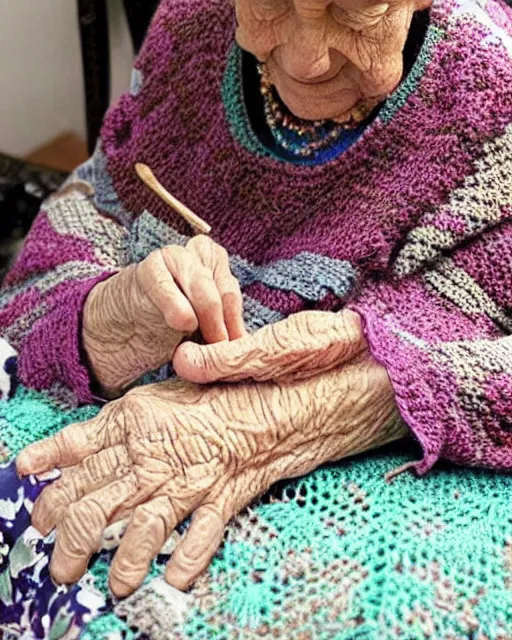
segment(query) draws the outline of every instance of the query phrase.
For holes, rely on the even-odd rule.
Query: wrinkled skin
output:
[[[56,544],[51,563],[51,575],[59,582],[72,583],[85,572],[89,558],[99,548],[102,532],[110,522],[130,517],[128,528],[114,559],[110,575],[111,590],[119,597],[128,595],[142,583],[151,561],[179,521],[193,513],[192,524],[169,561],[165,577],[171,585],[184,590],[203,572],[221,542],[225,526],[229,519],[278,480],[305,474],[321,464],[385,444],[407,433],[398,417],[391,384],[384,368],[369,355],[357,314],[346,311],[340,314],[307,311],[237,341],[201,347],[185,343],[176,353],[175,364],[188,378],[217,383],[205,386],[183,382],[166,382],[136,389],[106,406],[98,417],[86,423],[68,427],[54,437],[26,448],[17,459],[19,474],[41,473],[56,466],[63,469],[62,478],[44,491],[33,512],[33,524],[44,534],[57,527]],[[219,380],[245,380],[230,385]]]
[[[155,251],[139,264],[129,266],[108,280],[95,286],[85,302],[83,318],[83,345],[93,372],[105,395],[113,397],[145,373],[156,369],[172,359],[175,350],[184,338],[199,329],[207,343],[238,338],[246,334],[242,318],[242,297],[238,281],[231,275],[227,251],[206,236],[200,235],[191,239],[185,248],[174,245]]]
[[[282,100],[294,115],[308,120],[327,119],[346,121],[354,115],[354,110],[367,112],[388,96],[400,82],[403,71],[402,54],[414,12],[429,7],[432,0],[277,0],[235,0],[238,25],[236,38],[239,45],[265,63]]]

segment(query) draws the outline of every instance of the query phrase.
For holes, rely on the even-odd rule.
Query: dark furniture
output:
[[[107,0],[78,0],[78,13],[80,29],[86,100],[86,111],[88,146],[90,153],[94,148],[104,115],[109,103],[110,93],[110,78],[108,18]],[[139,50],[159,0],[123,0],[135,51]]]

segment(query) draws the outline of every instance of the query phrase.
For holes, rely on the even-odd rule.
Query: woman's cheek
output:
[[[364,75],[361,88],[363,94],[370,97],[386,96],[393,92],[399,84],[402,78],[403,70],[403,63],[401,55],[389,58],[381,65],[372,69],[372,71]]]
[[[235,39],[237,43],[243,50],[247,51],[256,57],[260,62],[264,62],[269,58],[272,51],[275,47],[275,39],[271,30],[267,28],[259,27],[250,30],[241,23],[236,30]]]

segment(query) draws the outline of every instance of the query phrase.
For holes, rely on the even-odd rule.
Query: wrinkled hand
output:
[[[95,376],[107,395],[115,395],[147,371],[153,370],[171,360],[175,350],[184,337],[199,329],[206,341],[211,343],[240,337],[246,334],[242,317],[243,304],[239,284],[230,271],[228,253],[206,236],[196,236],[190,240],[185,248],[174,245],[155,251],[138,265],[131,265],[112,278],[97,285],[91,292],[84,307],[83,344]]]
[[[391,385],[384,368],[365,351],[350,363],[307,380],[259,383],[219,384],[205,387],[168,382],[137,389],[105,407],[98,417],[84,424],[70,426],[52,438],[29,447],[20,454],[17,464],[20,474],[41,473],[56,466],[64,468],[61,479],[44,491],[33,512],[33,524],[44,534],[57,527],[56,543],[50,570],[57,582],[74,582],[85,572],[90,555],[98,550],[103,530],[111,523],[130,516],[129,526],[115,557],[110,573],[110,585],[116,596],[126,596],[141,584],[151,562],[175,527],[187,515],[193,513],[192,524],[170,559],[165,576],[173,586],[184,590],[204,571],[222,540],[224,527],[231,517],[278,480],[304,474],[324,463],[379,446],[405,435],[405,428],[398,418]]]
[[[277,380],[286,381],[308,379],[352,361],[368,350],[368,344],[362,328],[360,316],[351,310],[345,310],[339,313],[320,311],[308,311],[295,314],[282,321],[265,327],[253,334],[236,341],[202,346],[192,342],[185,342],[178,347],[173,360],[173,366],[177,374],[184,380],[201,384],[222,381],[236,381],[247,380],[262,381]]]

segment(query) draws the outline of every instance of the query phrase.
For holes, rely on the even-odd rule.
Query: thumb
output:
[[[280,322],[264,327],[254,334],[232,341],[201,346],[190,342],[183,343],[177,350],[173,360],[174,371],[183,379],[200,384],[222,381],[238,381],[250,379],[257,381],[266,381],[280,379],[306,379],[339,366],[354,359],[367,345],[363,334],[359,315],[349,310],[340,313],[309,311],[295,314]]]

